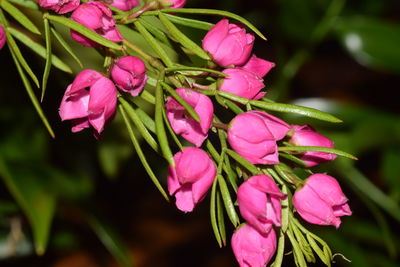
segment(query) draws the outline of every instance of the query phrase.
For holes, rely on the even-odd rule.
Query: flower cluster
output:
[[[102,132],[106,123],[114,116],[116,110],[117,100],[117,90],[114,83],[123,91],[128,92],[132,95],[138,95],[144,88],[147,78],[145,74],[145,66],[142,60],[136,57],[130,56],[126,56],[117,60],[111,71],[114,82],[107,78],[97,71],[88,69],[82,71],[77,75],[72,84],[68,86],[63,98],[59,109],[59,113],[62,120],[71,120],[72,124],[72,132],[77,132],[92,126],[95,131],[95,136],[99,136]]]
[[[250,103],[262,103],[265,94],[263,78],[276,64],[258,57],[253,53],[254,35],[248,32],[240,25],[229,23],[228,19],[222,19],[209,30],[202,41],[202,50],[200,46],[195,48],[208,60],[206,66],[214,69],[199,68],[202,74],[184,75],[184,71],[172,75],[166,73],[175,67],[179,69],[182,65],[165,61],[166,55],[161,53],[159,59],[148,55],[142,58],[127,55],[126,46],[122,48],[123,57],[118,58],[115,51],[108,51],[112,58],[106,75],[91,69],[82,70],[67,88],[59,109],[61,120],[71,120],[73,133],[92,126],[96,137],[100,136],[106,125],[114,117],[117,105],[118,89],[123,97],[135,97],[141,94],[148,81],[154,81],[157,93],[167,83],[169,95],[164,97],[163,93],[147,100],[156,106],[155,110],[160,112],[161,121],[148,121],[149,129],[157,135],[159,144],[153,145],[156,151],[160,147],[164,157],[169,160],[167,179],[168,193],[174,197],[177,208],[184,212],[191,212],[206,196],[211,187],[224,186],[224,172],[229,176],[233,172],[230,164],[229,155],[237,161],[234,177],[229,177],[237,198],[238,209],[244,222],[233,234],[231,241],[233,251],[240,266],[264,266],[271,260],[277,247],[276,231],[283,225],[282,208],[290,209],[309,223],[339,227],[341,221],[340,216],[352,215],[347,200],[335,178],[325,174],[313,174],[303,181],[290,169],[294,167],[310,168],[335,159],[333,142],[308,125],[293,125],[260,109],[253,109]],[[55,1],[40,0],[39,5],[60,14],[73,11],[71,19],[113,42],[119,43],[124,39],[117,27],[112,12],[106,4],[98,1],[89,1],[79,5],[79,1]],[[229,118],[230,122],[224,125],[217,116],[212,96],[221,104],[218,93],[236,97],[230,103],[236,106],[236,115]],[[109,5],[127,12],[139,4],[137,0],[113,0]],[[100,45],[78,32],[71,31],[72,38],[85,46],[95,47]],[[314,151],[295,150],[285,154],[291,160],[288,164],[282,161],[282,145],[287,149],[295,147],[319,147]],[[173,155],[163,125],[167,125],[180,150]],[[157,6],[179,8],[187,1],[159,0]],[[182,33],[167,23],[173,41],[179,39]],[[220,143],[217,149],[209,142],[214,132],[218,132]],[[234,210],[229,190],[224,187],[224,201]],[[240,220],[235,218],[236,211],[227,211],[234,226],[240,225]],[[5,39],[4,29],[0,26],[0,48],[4,45]],[[197,77],[203,81],[206,75],[213,84],[196,84]],[[197,45],[183,38],[182,46],[186,48]],[[149,31],[145,37],[152,47],[156,46]],[[150,68],[160,77],[157,81],[148,72]],[[182,146],[177,135],[189,143],[187,147]],[[150,133],[145,129],[146,140],[154,140]],[[272,169],[287,168],[278,175]],[[154,28],[150,28],[160,36],[168,38]],[[292,198],[288,191],[289,187],[295,191]],[[138,49],[137,54],[144,55],[144,50]],[[243,111],[241,104],[246,104],[247,111]],[[281,201],[286,201],[286,206],[281,205]],[[172,83],[176,89],[169,88]],[[238,185],[239,178],[244,180]],[[160,14],[161,23],[164,17]]]

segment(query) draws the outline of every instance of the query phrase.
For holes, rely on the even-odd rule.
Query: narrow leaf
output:
[[[10,2],[18,5],[21,6],[31,9],[35,10],[39,10],[39,5],[37,3],[30,0],[7,0]]]
[[[214,24],[204,21],[186,18],[169,14],[165,13],[165,16],[172,22],[176,24],[193,28],[204,30],[208,31],[209,30],[214,26]]]
[[[90,225],[100,240],[107,249],[122,266],[129,267],[133,265],[128,251],[126,247],[117,235],[112,229],[99,219],[91,215],[88,219]]]
[[[138,31],[139,31],[150,46],[156,53],[164,63],[167,67],[172,67],[173,63],[165,51],[159,44],[155,38],[149,33],[143,25],[143,24],[138,21],[135,21],[134,24]]]
[[[216,74],[222,77],[228,77],[229,75],[222,73],[222,72],[211,69],[198,67],[181,66],[179,67],[174,67],[166,68],[165,71],[168,72],[188,71],[195,71],[211,73]]]
[[[281,231],[284,233],[286,233],[288,227],[289,219],[289,214],[290,210],[289,205],[290,195],[289,197],[290,191],[289,192],[288,187],[285,185],[283,186],[282,187],[282,193],[287,195],[287,197],[285,199],[281,200],[281,209],[282,207],[281,216]]]
[[[255,166],[251,163],[238,154],[234,151],[230,149],[228,149],[227,148],[226,153],[230,156],[240,164],[253,174],[255,174],[259,173],[259,171],[256,166]]]
[[[174,161],[172,152],[169,145],[167,136],[165,130],[163,118],[164,102],[164,98],[163,91],[161,85],[161,81],[160,81],[163,77],[163,71],[160,75],[160,78],[158,83],[156,87],[156,93],[155,114],[156,132],[159,144],[160,147],[163,155],[168,162],[171,166],[175,166],[175,162]]]
[[[172,9],[163,9],[159,11],[152,11],[144,13],[144,14],[149,15],[157,14],[158,12],[169,13],[181,13],[194,14],[213,15],[217,15],[219,16],[232,18],[239,21],[248,27],[252,30],[260,37],[265,40],[266,40],[266,38],[256,27],[252,25],[249,21],[242,17],[227,11],[210,9],[202,9],[180,8],[174,8]]]
[[[169,39],[165,33],[161,30],[149,22],[142,18],[139,18],[140,23],[153,35],[159,40],[170,47],[172,47],[172,45]]]
[[[34,41],[29,37],[25,34],[16,29],[12,28],[8,28],[9,32],[18,40],[23,43],[23,44],[41,57],[46,59],[46,48],[42,46],[42,45]],[[51,60],[52,64],[57,68],[63,71],[68,73],[72,73],[72,72],[71,68],[55,55],[52,55]]]
[[[146,141],[153,149],[155,151],[159,154],[159,148],[158,144],[153,137],[148,131],[139,117],[135,111],[129,103],[121,97],[118,98],[118,99],[134,124],[135,124],[136,128],[140,133]]]
[[[44,177],[38,177],[32,172],[28,170],[20,168],[9,169],[0,153],[0,176],[3,180],[6,186],[24,212],[32,228],[35,248],[37,255],[43,255],[47,247],[51,225],[55,210],[56,204],[56,198],[46,190],[44,188],[42,184]]]
[[[49,133],[51,137],[55,137],[54,131],[52,129],[42,109],[36,96],[33,91],[29,81],[25,75],[21,66],[13,50],[10,47],[10,51],[13,58],[18,71],[28,95],[36,110],[38,114]],[[8,43],[9,41],[11,39],[8,39]]]
[[[182,105],[192,118],[196,120],[198,122],[200,122],[200,118],[196,111],[178,94],[176,93],[174,89],[167,84],[163,82],[161,82],[162,87],[180,104]]]
[[[318,256],[321,260],[326,265],[330,267],[331,265],[331,259],[325,256],[328,256],[326,255],[325,255],[324,251],[322,251],[318,245],[312,237],[311,235],[307,234],[306,236],[309,243],[313,249],[317,254]]]
[[[217,212],[216,201],[216,196],[217,190],[216,192],[217,183],[217,179],[215,179],[213,183],[211,191],[210,204],[210,218],[213,231],[215,237],[219,245],[219,247],[222,247],[222,243],[221,234],[220,236],[217,220],[217,215],[216,217]]]
[[[304,258],[304,256],[300,248],[298,243],[293,235],[293,233],[289,226],[287,233],[287,235],[292,245],[293,252],[296,265],[302,267],[307,267],[307,264]]]
[[[217,192],[217,214],[218,226],[222,242],[223,245],[226,246],[226,233],[225,226],[224,213],[223,202],[222,200],[219,192]]]
[[[229,218],[232,223],[235,227],[239,225],[239,221],[240,222],[233,203],[227,186],[225,181],[222,175],[217,175],[216,180],[217,178],[221,194],[224,204],[226,210]]]
[[[120,45],[113,42],[103,37],[95,32],[91,30],[79,23],[70,19],[61,16],[49,15],[45,15],[44,17],[50,20],[61,24],[73,30],[98,43],[106,47],[113,48],[111,49],[121,50],[122,47]]]
[[[337,149],[324,147],[312,146],[289,146],[285,147],[279,147],[278,150],[282,152],[289,152],[287,151],[296,152],[304,152],[309,151],[324,152],[333,154],[349,158],[353,160],[357,160],[358,159],[354,156],[348,153]]]
[[[170,33],[176,40],[178,40],[181,45],[197,55],[198,56],[206,60],[210,60],[211,59],[209,55],[199,46],[184,34],[171,22],[168,19],[163,13],[160,13],[159,16],[160,20]]]
[[[140,95],[141,98],[149,103],[154,105],[155,103],[155,99],[153,95],[147,91],[145,90],[144,89]]]
[[[307,167],[307,164],[303,161],[299,159],[299,158],[289,154],[285,153],[279,153],[279,156],[283,158],[287,159],[298,165],[302,167]]]
[[[30,31],[34,33],[39,35],[41,34],[39,30],[28,17],[17,8],[12,5],[12,4],[5,0],[4,0],[0,2],[1,7],[8,13],[23,26]]]
[[[284,254],[285,242],[285,235],[281,228],[280,232],[276,252],[276,253],[274,262],[271,265],[271,267],[281,267],[282,265],[283,258]]]
[[[136,113],[147,129],[154,133],[156,133],[155,128],[155,123],[152,117],[151,117],[145,112],[141,109],[139,108],[137,108],[135,109]]]
[[[142,164],[152,181],[163,196],[168,202],[170,200],[169,199],[167,194],[160,183],[149,165],[145,156],[140,146],[140,145],[135,136],[132,128],[129,121],[126,113],[122,105],[121,106],[120,104],[119,109],[122,115],[130,137],[133,145],[140,160]]]
[[[11,28],[7,28],[7,43],[9,47],[13,54],[20,65],[19,66],[23,68],[31,78],[34,82],[37,87],[40,87],[39,82],[36,76],[33,72],[24,58],[20,50],[11,34],[9,34]]]
[[[41,101],[43,101],[46,89],[48,78],[50,73],[52,56],[51,41],[51,39],[49,21],[45,18],[44,21],[45,34],[46,46],[46,60],[44,72],[42,80],[42,88]]]
[[[343,121],[339,119],[334,116],[318,110],[313,108],[297,106],[296,105],[280,103],[273,103],[261,101],[257,101],[253,100],[249,102],[253,106],[261,108],[267,110],[279,112],[290,113],[296,114],[308,117],[317,119],[334,123],[339,123]]]
[[[83,67],[83,66],[81,62],[74,52],[70,46],[57,31],[55,28],[51,27],[51,30],[53,34],[61,45],[72,57],[78,64],[82,69]]]
[[[168,119],[166,115],[165,109],[163,109],[162,112],[163,117],[165,125],[166,125],[168,130],[174,141],[180,150],[184,149],[183,148],[183,147],[177,136],[173,130]]]

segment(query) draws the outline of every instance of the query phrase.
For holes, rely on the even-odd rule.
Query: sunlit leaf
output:
[[[41,34],[39,30],[28,17],[17,8],[15,7],[7,1],[5,0],[4,0],[0,2],[1,7],[15,19],[28,30],[36,34]]]

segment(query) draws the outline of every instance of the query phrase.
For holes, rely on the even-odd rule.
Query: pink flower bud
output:
[[[292,130],[293,128],[293,134],[289,142],[294,145],[299,146],[317,146],[330,148],[334,148],[333,141],[318,133],[311,127],[307,125],[300,126],[298,125],[293,125]],[[299,158],[306,163],[308,167],[310,167],[329,161],[336,159],[336,155],[330,153],[311,151],[309,151],[302,154]]]
[[[6,33],[3,27],[0,24],[0,48],[1,50],[4,46],[6,42]]]
[[[261,111],[249,111],[238,115],[231,121],[228,131],[228,140],[230,145],[235,151],[253,164],[279,164],[278,154],[278,150],[276,141],[283,139],[291,127],[286,123],[278,118]]]
[[[265,86],[263,82],[263,79],[258,76],[254,73],[241,68],[233,68],[229,69],[226,69],[222,72],[230,77],[225,77],[222,82],[218,89],[221,91],[223,91],[240,96],[241,97],[249,99],[258,99],[264,96],[266,94],[260,92]]]
[[[132,56],[126,56],[119,59],[116,62],[111,71],[111,76],[117,87],[126,92],[129,92],[132,96],[136,96],[141,93],[145,86],[146,85],[147,77],[145,73],[146,71],[146,67],[143,61],[139,58]]]
[[[106,3],[123,11],[128,11],[139,5],[139,4],[138,0],[111,0],[110,2],[106,1]]]
[[[205,196],[212,184],[216,176],[216,169],[214,164],[206,152],[198,148],[193,147],[189,147],[180,152],[179,152],[174,155],[175,167],[169,165],[167,180],[168,188],[170,195],[175,195],[176,200],[176,204],[179,210],[186,212],[191,212],[194,208]]]
[[[281,226],[281,210],[280,199],[285,199],[286,195],[280,192],[279,188],[269,176],[265,175],[259,175],[251,177],[241,184],[237,192],[237,198],[240,211],[243,218],[258,231],[261,233],[267,233],[272,229],[272,225]]]
[[[246,33],[245,29],[235,24],[229,24],[228,19],[222,19],[212,28],[208,32],[202,41],[203,49],[210,53],[214,61],[221,66],[240,65],[244,64],[248,59],[252,50],[254,39],[254,35]]]
[[[97,33],[107,39],[114,42],[121,42],[123,38],[119,31],[115,26],[115,22],[112,16],[112,12],[106,5],[101,2],[95,1],[89,1],[79,6],[71,15],[71,19],[85,26],[89,29]],[[72,30],[71,31],[71,35],[73,39],[85,46],[93,47],[99,45],[99,44],[80,34]]]
[[[241,68],[252,72],[254,73],[261,78],[263,78],[275,65],[275,63],[259,58],[255,55],[253,54],[250,58],[245,64],[241,66]]]
[[[300,216],[305,220],[310,223],[322,225],[334,225],[337,229],[341,223],[340,217],[345,215],[349,217],[352,213],[348,204],[347,203],[348,199],[343,193],[337,180],[329,175],[321,174],[312,174],[306,181],[306,182],[302,188],[296,191],[293,197],[293,204]]]
[[[186,5],[186,0],[166,0],[171,3],[172,3],[172,6],[168,7],[171,8],[180,8],[184,7],[185,3]]]
[[[190,115],[188,115],[183,106],[178,103],[173,97],[168,97],[167,102],[165,105],[166,109],[166,114],[171,126],[175,133],[180,134],[184,138],[198,147],[200,147],[208,135],[208,131],[211,127],[212,120],[214,111],[212,101],[206,96],[193,90],[185,88],[180,88],[175,91],[196,111],[200,118],[200,123],[195,121]]]
[[[244,224],[232,235],[231,244],[236,259],[241,267],[259,267],[266,266],[269,262],[276,251],[277,242],[276,237],[274,230],[272,230],[266,234],[259,233],[256,229],[247,224]]]
[[[111,119],[115,113],[117,101],[117,92],[113,82],[98,72],[93,70],[88,69],[82,71],[77,75],[72,84],[69,85],[66,90],[59,109],[59,114],[62,120],[71,120],[73,126],[72,128],[72,132],[78,132],[91,126],[95,129],[95,135],[97,136],[101,134],[107,121]]]
[[[64,14],[70,12],[74,10],[79,6],[80,2],[80,0],[38,0],[39,4],[42,8],[55,11],[58,14]]]

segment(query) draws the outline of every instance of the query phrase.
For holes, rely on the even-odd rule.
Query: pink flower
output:
[[[340,217],[345,215],[349,217],[352,213],[348,204],[347,203],[348,199],[343,193],[337,180],[329,175],[321,174],[312,174],[306,181],[305,185],[300,189],[296,191],[293,197],[293,204],[300,216],[305,220],[310,223],[322,225],[334,225],[337,229],[341,223]]]
[[[223,91],[240,96],[241,97],[249,99],[258,99],[262,98],[265,94],[264,92],[260,92],[265,86],[263,82],[263,79],[258,76],[254,73],[250,71],[240,68],[231,68],[223,70],[223,73],[229,75],[229,77],[225,77],[222,82],[218,89],[218,90]]]
[[[117,101],[117,92],[113,82],[98,72],[93,70],[88,69],[82,71],[77,75],[72,84],[69,85],[66,90],[59,109],[59,114],[62,120],[71,120],[73,126],[72,128],[72,132],[78,132],[91,126],[95,129],[95,135],[97,136],[101,134],[107,121],[111,119],[115,113]]]
[[[259,232],[248,224],[244,224],[232,235],[231,244],[236,259],[241,267],[262,267],[267,265],[276,251],[277,242],[276,237],[274,230],[269,231],[266,235]]]
[[[221,66],[240,65],[244,64],[248,59],[251,53],[254,41],[254,35],[246,33],[245,29],[235,24],[229,24],[228,19],[222,19],[212,28],[208,32],[202,41],[203,49],[210,53],[214,61]]]
[[[282,140],[290,129],[289,125],[280,119],[261,111],[249,111],[238,115],[230,122],[230,126],[228,130],[228,140],[230,145],[235,151],[253,164],[279,164],[278,151],[276,140]]]
[[[334,148],[333,141],[322,135],[318,133],[311,127],[307,125],[300,126],[298,125],[292,125],[293,134],[289,142],[294,145],[299,146],[317,146],[330,148]],[[329,153],[312,151],[309,151],[302,154],[299,158],[306,163],[308,167],[315,166],[328,161],[334,160],[337,155]]]
[[[212,184],[216,176],[216,169],[214,164],[206,152],[198,148],[193,147],[189,147],[180,152],[179,152],[174,155],[175,167],[169,165],[167,180],[168,188],[170,195],[175,195],[176,200],[176,204],[179,210],[186,212],[191,212],[194,208],[205,196]]]
[[[111,0],[110,3],[111,1],[110,5],[119,9],[123,11],[128,11],[139,5],[139,4],[138,0]],[[109,1],[105,2],[108,3],[108,2]]]
[[[184,138],[198,147],[200,147],[208,135],[208,131],[211,127],[212,120],[214,111],[212,101],[206,96],[193,90],[185,88],[180,88],[175,91],[196,111],[200,118],[200,123],[196,122],[193,118],[188,115],[183,106],[178,103],[173,97],[168,97],[167,102],[165,105],[166,109],[166,114],[171,126],[175,133],[180,134]]]
[[[241,68],[254,73],[261,78],[263,78],[275,65],[275,63],[259,58],[255,55],[253,54],[250,58],[244,65],[240,66]]]
[[[3,27],[0,24],[0,48],[1,50],[4,46],[6,42],[6,33]]]
[[[168,7],[171,8],[180,8],[184,7],[185,3],[186,5],[186,0],[166,0],[171,3],[172,3],[172,6]]]
[[[58,14],[64,14],[70,12],[74,10],[79,6],[80,2],[80,0],[38,0],[39,4],[42,8],[55,11]]]
[[[79,6],[72,14],[71,19],[85,26],[89,29],[97,33],[107,39],[114,42],[121,42],[123,38],[119,31],[115,26],[115,22],[112,16],[112,12],[106,5],[101,2],[95,1],[89,1]],[[99,45],[99,44],[76,32],[71,29],[71,35],[73,39],[85,46],[93,47]]]
[[[258,231],[261,233],[267,233],[272,229],[272,225],[281,226],[281,209],[280,200],[286,198],[285,194],[281,193],[278,187],[270,177],[266,175],[259,175],[251,177],[241,184],[237,192],[237,198],[240,211],[243,218]]]
[[[145,73],[146,71],[146,67],[143,61],[139,58],[132,56],[126,56],[117,60],[111,71],[111,76],[117,87],[126,92],[129,92],[132,96],[136,96],[141,93],[145,86],[146,85],[147,77]]]

